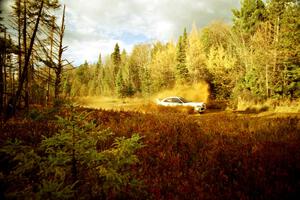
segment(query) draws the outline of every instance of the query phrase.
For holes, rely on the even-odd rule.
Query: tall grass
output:
[[[80,112],[84,111],[89,113],[88,118],[94,122],[103,129],[109,128],[117,136],[123,136],[130,137],[133,133],[138,133],[143,136],[144,148],[140,149],[137,154],[140,162],[131,168],[132,175],[139,181],[139,191],[122,191],[126,193],[136,194],[130,198],[137,199],[298,199],[300,195],[299,191],[300,185],[300,116],[292,115],[285,117],[278,115],[263,117],[231,113],[223,113],[197,116],[188,114],[164,107],[162,108],[151,105],[144,107],[152,111],[146,113],[127,111],[99,110],[83,108],[76,110]],[[30,143],[27,138],[38,138],[44,131],[48,134],[54,130],[50,126],[35,125],[35,122],[19,122],[21,136],[13,131],[14,123],[8,123],[1,129],[1,141],[16,137]],[[22,128],[22,124],[30,128]]]
[[[239,98],[237,105],[237,110],[251,112],[259,112],[270,111],[278,113],[300,113],[300,104],[299,100],[275,100],[270,99],[265,101],[248,101],[240,99]]]

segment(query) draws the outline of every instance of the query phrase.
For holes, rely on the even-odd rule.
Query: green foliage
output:
[[[152,87],[151,89],[152,82],[152,78],[150,73],[150,69],[149,71],[148,67],[145,67],[143,70],[143,71],[141,75],[142,82],[141,84],[141,88],[143,92],[144,96],[149,97],[152,93]]]
[[[118,43],[116,43],[114,50],[114,51],[111,56],[113,63],[115,66],[119,66],[121,63],[121,58],[120,49]]]
[[[57,106],[55,106],[51,108],[45,109],[41,109],[33,108],[31,109],[25,114],[25,118],[35,121],[41,121],[51,120],[55,119],[55,115],[57,114],[59,110],[59,106],[55,105]],[[65,100],[64,103],[65,104],[66,104]],[[60,105],[62,105],[61,103]]]
[[[177,47],[177,52],[176,56],[177,58],[176,73],[177,79],[180,85],[181,84],[186,84],[189,80],[189,72],[186,65],[186,54],[187,42],[186,29],[182,38],[180,35]]]
[[[97,73],[98,72],[99,72],[99,70],[102,66],[103,65],[102,60],[101,54],[100,53],[98,59],[97,64],[97,68],[96,68],[98,71],[96,71],[96,75]]]
[[[64,117],[58,117],[57,123],[61,126],[59,132],[50,137],[46,137],[39,143],[34,146],[29,146],[18,141],[13,141],[9,140],[1,147],[0,153],[5,159],[0,162],[6,162],[8,168],[1,168],[1,182],[6,188],[4,192],[5,198],[29,198],[72,199],[79,195],[83,199],[97,198],[113,198],[119,195],[126,188],[130,188],[130,182],[135,180],[129,170],[131,165],[138,163],[138,158],[134,153],[142,147],[140,135],[134,134],[129,138],[114,138],[111,131],[101,129],[93,123],[86,120],[87,114],[84,112],[79,114],[70,108],[70,114]],[[81,190],[86,192],[81,194]]]
[[[241,32],[242,35],[248,37],[253,34],[254,34],[260,23],[264,21],[266,17],[266,12],[264,2],[261,0],[243,0],[241,3],[241,10],[233,9],[234,20],[233,18],[234,25],[234,29],[238,32]]]
[[[89,79],[88,74],[88,70],[89,70],[88,68],[89,66],[87,61],[86,60],[84,64],[79,66],[78,69],[77,71],[76,69],[76,74],[79,79],[80,82],[82,83],[86,83]]]
[[[281,70],[282,75],[282,91],[283,95],[288,97],[293,98],[299,97],[300,81],[300,54],[299,56],[300,48],[300,32],[299,28],[300,24],[300,6],[298,2],[292,1],[286,1],[283,10],[280,21],[281,21],[280,26],[280,34],[278,44],[277,44],[280,57],[279,60],[281,61],[278,64]],[[278,5],[281,2],[277,2]]]
[[[43,118],[43,116],[38,110],[34,109],[33,109],[31,110],[30,110],[28,114],[27,114],[30,119],[35,120],[39,120]]]
[[[117,75],[116,83],[116,87],[118,96],[122,98],[126,96],[126,90],[125,90],[126,88],[123,77],[122,72],[120,69]]]
[[[261,0],[242,0],[241,8],[233,10],[233,27],[223,22],[213,22],[202,29],[198,29],[194,26],[190,34],[184,29],[176,44],[170,41],[165,44],[158,42],[151,44],[136,44],[129,56],[124,50],[120,55],[120,49],[117,43],[113,53],[102,63],[103,67],[99,68],[100,64],[90,64],[88,69],[79,67],[73,75],[71,83],[72,87],[69,93],[74,96],[94,95],[109,96],[115,95],[121,98],[133,96],[150,96],[163,90],[172,90],[175,86],[196,84],[204,81],[208,83],[211,91],[210,97],[218,99],[231,99],[235,101],[245,93],[256,99],[277,98],[283,98],[294,99],[299,98],[299,27],[299,4],[294,0],[273,0],[266,3]],[[86,77],[82,74],[83,70]]]

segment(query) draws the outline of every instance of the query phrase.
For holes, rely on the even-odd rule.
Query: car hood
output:
[[[203,102],[187,102],[189,103],[185,103],[185,105],[194,106],[194,107],[197,106],[202,106],[200,107],[205,106],[205,103]]]

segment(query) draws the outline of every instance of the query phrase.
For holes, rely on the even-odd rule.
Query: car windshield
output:
[[[183,102],[186,103],[190,102],[184,98],[180,97],[179,99]]]

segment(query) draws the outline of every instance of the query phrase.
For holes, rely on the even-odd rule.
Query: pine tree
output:
[[[186,41],[185,37],[180,36],[179,39],[177,46],[177,56],[176,54],[177,59],[176,72],[177,82],[180,84],[185,84],[188,82],[189,78],[189,73],[186,64]]]
[[[265,6],[264,2],[261,0],[243,0],[241,4],[241,10],[235,9],[232,10],[234,16],[233,20],[234,24],[234,30],[238,33],[242,34],[243,37],[249,37],[249,35],[253,35],[261,22],[265,21],[266,17],[266,13]]]
[[[299,32],[300,16],[300,6],[297,0],[271,0],[268,5],[268,17],[271,27],[273,38],[272,44],[273,46],[273,61],[272,63],[273,67],[273,71],[271,83],[272,83],[273,95],[278,94],[282,96],[286,96],[294,98],[300,96],[299,90],[300,88],[300,81],[299,77],[300,73],[300,61],[299,50],[300,42],[299,38],[300,30]]]
[[[184,28],[183,36],[182,37],[182,41],[183,47],[186,51],[188,47],[188,37],[186,28]]]
[[[147,67],[145,67],[142,72],[142,76],[141,74],[142,80],[142,92],[144,96],[149,97],[150,97],[152,90],[151,92],[152,79],[150,71],[151,70]]]
[[[120,69],[117,75],[116,84],[117,95],[122,98],[125,97],[126,93],[125,95],[126,90],[125,92],[126,89],[123,77],[122,71]]]
[[[126,65],[128,58],[127,53],[125,49],[123,49],[121,55],[121,65],[124,65],[122,66]]]
[[[119,66],[121,64],[121,60],[120,49],[118,43],[116,43],[114,50],[114,52],[112,54],[112,59],[113,63],[115,66]]]
[[[103,78],[103,68],[101,53],[100,53],[98,57],[98,60],[96,64],[93,78],[92,83],[93,81],[92,85],[93,89],[92,90],[92,95],[100,95],[102,91],[101,86],[102,86],[101,81]]]
[[[88,83],[87,82],[89,79],[89,74],[88,69],[89,71],[89,65],[86,59],[84,63],[85,64],[80,65],[77,69],[76,71],[76,75],[81,83],[82,84]]]
[[[117,42],[114,48],[114,52],[111,55],[111,59],[112,65],[110,66],[112,71],[112,82],[115,86],[116,80],[117,82],[117,77],[120,70],[121,64],[121,58],[120,49],[118,44]]]
[[[100,52],[96,66],[96,70],[95,74],[98,75],[98,73],[99,73],[101,68],[103,64],[102,63],[102,59],[101,54]]]
[[[96,125],[90,118],[88,112],[84,112],[78,113],[74,107],[68,107],[69,112],[65,113],[64,117],[56,116],[57,120],[53,122],[60,127],[56,133],[53,129],[51,136],[47,137],[50,134],[45,134],[45,136],[31,145],[22,140],[4,140],[0,147],[1,156],[6,158],[5,162],[11,164],[6,168],[8,173],[3,173],[2,166],[0,181],[5,187],[1,189],[1,199],[77,199],[79,195],[83,199],[108,199],[108,197],[114,199],[121,194],[123,195],[125,190],[137,190],[139,187],[134,188],[139,181],[132,172],[131,167],[134,167],[139,161],[136,151],[143,147],[140,136],[134,133],[130,138],[120,137],[116,137],[115,134],[108,129],[103,130],[101,126]],[[39,116],[44,114],[37,113]],[[114,198],[111,194],[115,194]],[[1,163],[4,163],[2,158]]]

